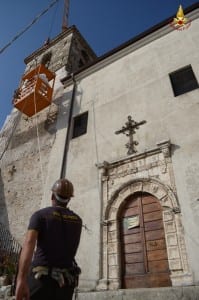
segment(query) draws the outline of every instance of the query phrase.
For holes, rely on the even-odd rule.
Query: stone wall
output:
[[[48,55],[50,59],[47,61],[47,66],[51,71],[55,72],[59,70],[65,65],[65,70],[68,74],[72,72],[72,73],[76,71],[81,67],[87,64],[92,62],[97,57],[93,51],[78,31],[74,25],[60,34],[46,45],[37,50],[25,59],[26,64],[27,64],[25,72],[27,72],[31,70],[41,63],[43,58]]]
[[[62,137],[58,144],[58,148],[53,155],[60,157],[60,161],[62,161],[70,105],[71,95],[70,88],[68,93],[64,91],[61,79],[67,76],[71,71],[75,71],[80,67],[78,63],[81,58],[84,65],[97,57],[75,27],[71,27],[58,36],[25,59],[27,64],[25,72],[29,71],[41,63],[45,56],[50,54],[50,59],[47,63],[47,67],[56,74],[53,96],[53,103],[48,107],[37,114],[29,118],[15,109],[11,113],[7,119],[1,131],[0,149],[1,159],[0,164],[1,170],[0,191],[0,209],[1,207],[0,221],[7,226],[13,235],[18,241],[22,242],[28,223],[29,218],[34,211],[46,205],[51,205],[50,198],[45,198],[50,196],[50,189],[53,182],[60,176],[59,170],[49,170],[49,163],[53,150],[58,141],[57,137],[58,131],[62,131]],[[52,181],[48,181],[49,172],[54,174]],[[63,121],[60,125],[59,117]],[[72,64],[75,69],[70,69]],[[41,199],[45,199],[45,205],[43,200]]]
[[[6,225],[8,226],[12,233],[18,241],[22,242],[29,216],[36,210],[40,208],[43,191],[43,183],[45,179],[45,175],[47,168],[49,154],[53,145],[53,141],[55,137],[55,128],[52,124],[48,124],[48,109],[40,114],[38,118],[29,118],[22,116],[9,144],[9,146],[1,161],[1,190],[2,192],[1,203],[4,207],[4,214],[0,216],[0,220]],[[37,125],[38,127],[39,141],[37,135]]]

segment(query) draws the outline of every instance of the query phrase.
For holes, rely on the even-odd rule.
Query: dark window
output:
[[[84,64],[81,58],[79,61],[78,67],[82,67]]]
[[[74,116],[73,123],[73,131],[72,138],[75,138],[84,134],[87,132],[87,126],[88,116],[88,112],[84,112],[86,113],[82,113],[82,114],[75,117]]]
[[[89,57],[85,50],[81,50],[82,55],[85,61],[88,62],[89,61]]]
[[[41,64],[45,65],[47,68],[49,65],[51,60],[52,54],[53,53],[49,52],[45,54],[44,54],[41,60]]]
[[[191,65],[190,65],[183,68],[169,74],[173,90],[175,96],[177,96],[186,93],[195,89],[199,87],[197,80],[193,71]]]

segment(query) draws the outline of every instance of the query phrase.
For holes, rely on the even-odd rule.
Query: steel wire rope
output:
[[[48,42],[50,39],[52,31],[54,24],[56,14],[57,16],[58,6],[59,0],[57,2],[56,8],[52,16],[52,18],[50,24],[49,30],[46,42]],[[49,107],[47,114],[47,118],[49,114],[50,116],[52,106],[52,102],[49,106]]]
[[[8,42],[5,46],[0,49],[0,54],[1,54],[10,46],[20,37],[34,25],[39,19],[51,9],[51,7],[52,7],[60,0],[54,0],[51,4],[38,15],[33,19],[31,23],[30,23],[20,32],[16,34],[16,36],[9,41],[11,42]]]
[[[52,13],[52,18],[50,23],[48,36],[47,39],[48,40],[50,38],[54,24],[56,15],[57,15],[58,8],[58,4],[59,0],[57,2],[57,3],[56,7],[53,14]]]
[[[34,109],[36,116],[35,114],[35,118],[36,130],[37,140],[39,155],[40,168],[42,180],[41,179],[42,183],[42,190],[44,194],[44,176],[42,160],[41,152],[40,139],[39,134],[38,121],[38,117],[36,113],[36,87],[34,90]],[[38,80],[39,70],[38,68],[36,75],[34,76],[36,76],[36,80]],[[37,66],[37,62],[35,59],[36,63],[36,68]]]
[[[7,48],[16,40],[22,35],[34,24],[38,21],[40,17],[44,15],[49,9],[57,3],[58,4],[59,0],[54,0],[48,7],[37,16],[36,16],[30,24],[23,30],[19,33],[7,44],[2,48],[0,50],[0,54],[2,54],[5,50]],[[11,134],[5,146],[3,151],[0,156],[0,161],[1,161],[3,157],[9,146],[13,136],[16,128],[21,118],[21,114],[19,112],[19,114],[16,118],[16,120],[12,128]],[[49,36],[52,30],[52,23],[55,21],[52,19],[50,28],[49,32]],[[21,111],[22,114],[27,104],[27,101],[26,101]],[[58,5],[54,13],[53,18],[54,18],[57,12]]]

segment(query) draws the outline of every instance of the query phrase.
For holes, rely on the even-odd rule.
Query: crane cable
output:
[[[34,110],[36,115],[35,116],[35,120],[36,130],[37,140],[39,156],[40,168],[41,173],[41,177],[42,189],[44,193],[44,177],[43,166],[41,154],[41,150],[40,141],[39,132],[38,119],[36,103],[36,89],[34,89]],[[40,73],[38,72],[40,71],[38,68],[38,70],[35,76],[36,76],[36,80],[37,80]],[[36,69],[37,67],[37,60],[35,58],[36,65]]]
[[[48,36],[47,40],[51,38],[50,37],[52,32],[53,26],[54,28],[55,21],[57,14],[58,8],[58,4],[59,0],[57,2],[57,4],[53,14],[52,15],[51,22],[50,23]]]
[[[13,41],[14,42],[20,37],[38,21],[41,17],[42,16],[50,10],[50,8],[54,6],[59,0],[54,0],[49,6],[33,19],[31,23],[29,24],[20,32],[9,42],[3,47],[0,50],[0,54],[2,54],[8,47],[12,45]]]
[[[65,0],[64,3],[64,10],[62,24],[62,30],[63,30],[67,29],[68,25],[69,8],[69,0]]]
[[[38,21],[41,16],[42,16],[52,7],[57,3],[60,1],[58,0],[54,0],[48,7],[37,16],[34,19],[26,28],[19,33],[7,44],[2,48],[0,50],[0,54],[1,54],[16,40],[21,36],[34,24]],[[8,139],[3,151],[2,152],[0,156],[0,161],[1,161],[5,153],[8,148],[11,141],[16,128],[18,124],[22,114],[21,114],[18,114],[13,126],[12,131],[9,138]],[[23,113],[24,110],[27,103],[25,101],[25,103],[21,111],[21,113]],[[51,23],[50,32],[49,30],[49,35],[51,34],[53,21],[52,19]],[[54,17],[57,12],[57,7],[53,17],[54,20]]]

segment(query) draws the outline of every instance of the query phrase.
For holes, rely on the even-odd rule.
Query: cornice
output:
[[[117,47],[96,59],[95,61],[85,67],[82,68],[78,71],[73,74],[76,80],[80,80],[99,70],[115,61],[136,50],[146,45],[147,45],[153,41],[162,37],[169,33],[173,32],[174,30],[170,24],[175,16],[173,16],[154,26],[148,30],[142,33],[130,40]],[[184,12],[188,18],[192,21],[199,18],[199,2],[198,2],[186,9]],[[70,77],[71,76],[67,76],[60,81],[65,85],[63,86],[67,86],[71,84]]]
[[[144,152],[127,156],[124,157],[119,159],[108,162],[109,161],[105,161],[101,163],[96,164],[96,167],[99,169],[103,168],[104,169],[108,169],[119,166],[125,164],[129,162],[135,161],[154,155],[159,153],[163,153],[163,156],[166,158],[170,157],[171,154],[170,150],[171,148],[171,144],[170,140],[166,140],[164,141],[163,141],[156,143],[157,147],[150,149],[145,150]]]

